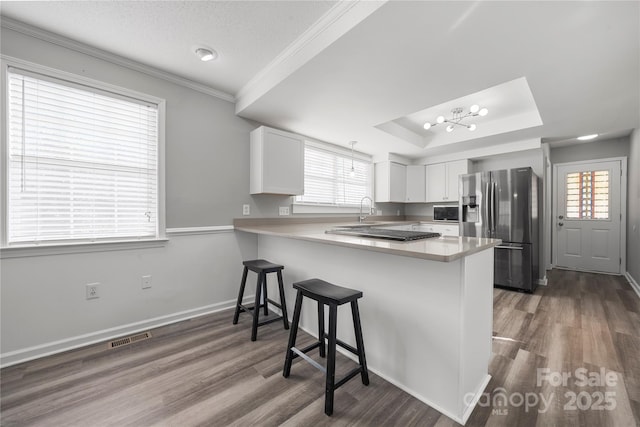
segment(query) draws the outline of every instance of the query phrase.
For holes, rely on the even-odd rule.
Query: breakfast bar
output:
[[[369,369],[373,372],[461,424],[466,421],[489,380],[488,367],[491,354],[493,266],[493,249],[501,240],[464,237],[438,237],[405,242],[355,236],[325,233],[338,224],[332,223],[254,223],[238,220],[234,227],[238,231],[257,235],[258,257],[287,265],[283,272],[289,313],[293,312],[292,304],[295,298],[291,283],[313,278],[320,278],[336,284],[363,290],[360,313]],[[350,313],[346,310],[339,313],[338,322],[342,341],[354,344]],[[317,336],[317,318],[310,304],[300,318],[300,327],[312,335]]]

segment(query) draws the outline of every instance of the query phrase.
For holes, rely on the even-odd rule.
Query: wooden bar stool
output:
[[[297,291],[296,301],[283,372],[285,378],[289,377],[293,359],[299,356],[306,360],[315,367],[326,373],[325,402],[325,413],[331,416],[333,412],[334,391],[360,373],[362,382],[365,386],[369,384],[369,380],[357,300],[363,296],[361,291],[340,287],[319,279],[311,279],[305,281],[294,283],[293,286]],[[319,340],[313,344],[301,349],[295,347],[303,296],[318,301],[318,332]],[[356,343],[356,348],[336,338],[337,306],[351,302],[351,307]],[[354,354],[358,356],[359,366],[351,371],[343,378],[336,382],[335,372],[336,345],[339,345]],[[328,341],[328,346],[326,354],[327,360],[325,368],[305,354],[318,347],[321,358],[325,356],[325,337]],[[324,327],[324,305],[329,305],[329,331],[325,334]]]
[[[243,261],[244,268],[234,316],[233,320],[233,324],[237,324],[240,312],[251,312],[253,319],[251,337],[251,341],[255,341],[257,337],[257,327],[274,322],[282,319],[285,329],[289,329],[282,273],[284,266],[272,263],[266,260],[258,259],[258,260]],[[248,271],[249,269],[257,274],[257,280],[254,306],[246,306],[242,304]],[[268,298],[267,291],[267,274],[277,272],[280,300],[280,304]],[[260,308],[264,308],[264,315],[268,315],[268,304],[270,303],[282,311],[282,316],[277,317],[259,322],[259,316]],[[261,294],[263,296],[261,305]]]

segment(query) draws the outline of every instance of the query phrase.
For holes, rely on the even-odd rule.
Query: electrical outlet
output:
[[[286,216],[290,215],[290,208],[288,207],[279,207],[279,215],[282,216]]]
[[[99,297],[99,283],[92,283],[86,285],[86,298],[87,300],[100,298]]]
[[[250,215],[250,205],[248,204],[244,204],[243,207],[242,213],[245,217],[246,216]]]
[[[376,211],[376,215],[378,216],[382,216],[382,211],[383,210],[379,209]]]
[[[146,276],[142,276],[141,281],[142,289],[146,289],[151,288],[152,284],[152,276],[150,275],[144,275]]]

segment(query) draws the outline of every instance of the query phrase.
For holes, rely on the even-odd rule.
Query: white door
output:
[[[619,274],[621,263],[621,245],[620,241],[621,223],[621,202],[620,198],[621,174],[620,160],[599,162],[561,164],[557,166],[556,187],[555,230],[557,234],[556,257],[556,266],[578,270]]]

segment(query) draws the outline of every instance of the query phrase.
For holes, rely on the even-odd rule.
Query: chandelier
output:
[[[451,110],[452,116],[451,118],[446,118],[442,115],[437,117],[435,123],[426,122],[423,127],[427,130],[439,124],[448,123],[446,130],[448,132],[452,132],[456,126],[466,127],[469,131],[473,131],[477,128],[475,124],[465,123],[462,121],[470,117],[481,116],[485,116],[489,113],[487,108],[481,108],[479,105],[475,104],[469,108],[469,112],[465,113],[462,107],[456,107]]]

